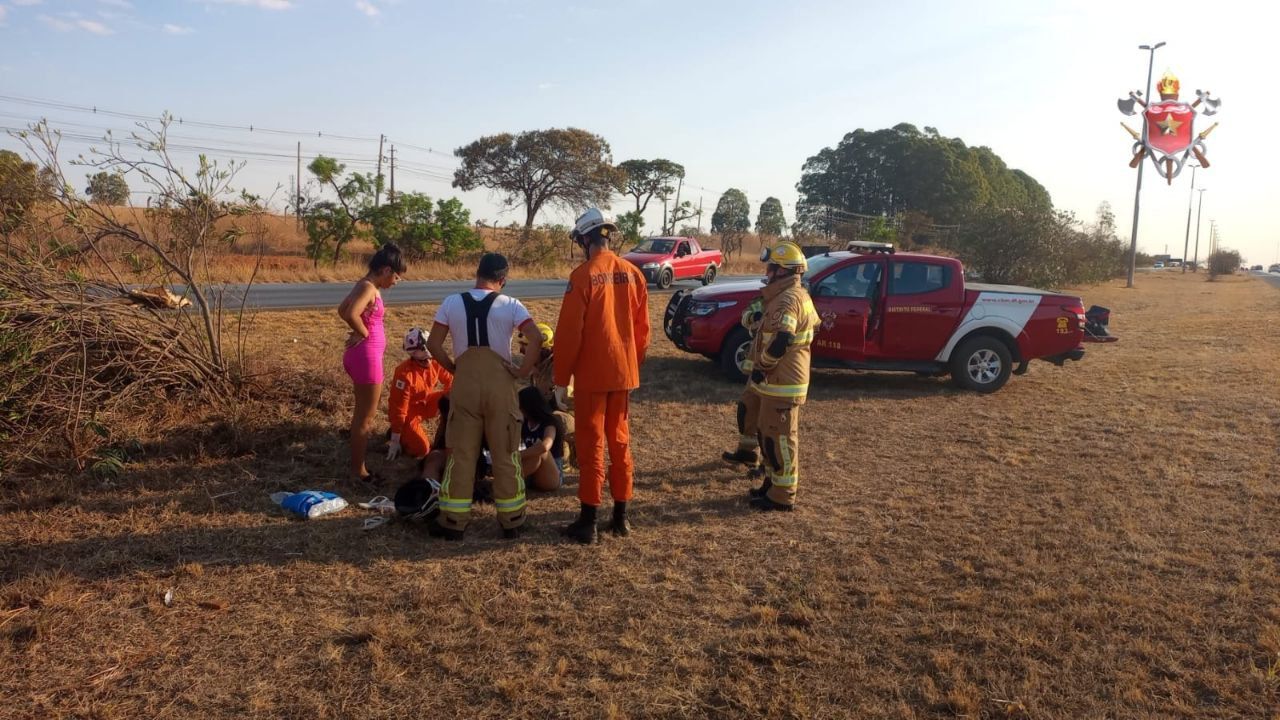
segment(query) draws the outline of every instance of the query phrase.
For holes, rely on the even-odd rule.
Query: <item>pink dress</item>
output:
[[[376,295],[374,302],[360,315],[368,331],[368,336],[357,344],[346,349],[343,356],[343,365],[345,370],[355,384],[375,384],[380,385],[383,381],[383,357],[386,345],[386,340],[383,326],[384,306],[380,295]]]

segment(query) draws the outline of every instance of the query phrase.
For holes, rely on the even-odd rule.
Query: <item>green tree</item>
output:
[[[617,217],[617,223],[622,235],[624,242],[629,245],[633,245],[639,243],[642,238],[641,231],[644,225],[644,220],[640,211],[630,211]]]
[[[128,205],[130,191],[127,183],[122,175],[118,173],[100,172],[89,176],[89,182],[86,192],[91,201],[99,204],[117,206]]]
[[[663,198],[668,197],[675,189],[674,184],[685,176],[685,168],[680,164],[665,159],[645,160],[636,159],[622,162],[618,167],[623,173],[622,183],[619,189],[623,194],[631,196],[635,201],[635,213],[644,214],[650,200],[655,197]]]
[[[728,255],[741,253],[743,236],[751,229],[750,214],[750,204],[744,192],[732,187],[721,196],[711,219],[711,232],[720,234],[722,249]]]
[[[453,186],[466,191],[484,187],[499,193],[507,207],[524,206],[526,213],[523,236],[527,239],[533,228],[537,213],[548,204],[577,212],[590,204],[607,207],[610,198],[621,185],[622,172],[613,166],[610,148],[604,138],[578,128],[554,129],[509,133],[483,137],[454,151],[463,164],[455,171]]]
[[[23,223],[31,209],[44,195],[42,182],[36,164],[23,160],[18,154],[7,150],[0,150],[0,233],[7,237]]]
[[[810,230],[826,230],[827,208],[864,214],[894,216],[905,210],[917,210],[944,224],[960,224],[981,207],[1047,211],[1053,208],[1048,194],[1041,185],[1024,172],[1012,170],[988,147],[969,148],[961,139],[942,137],[935,128],[927,127],[923,131],[904,122],[892,128],[870,131],[859,129],[847,134],[836,147],[825,148],[805,162],[797,188],[801,197],[796,209],[800,224]]]
[[[471,226],[470,213],[457,198],[434,201],[422,193],[401,193],[396,195],[395,202],[367,210],[366,219],[370,227],[374,243],[379,246],[392,242],[400,246],[410,259],[417,260],[434,257],[455,261],[468,254],[483,250],[482,238]]]
[[[781,203],[776,197],[769,197],[762,204],[758,214],[755,228],[757,234],[776,237],[783,235],[787,225]]]
[[[375,206],[375,193],[381,192],[382,178],[371,174],[352,173],[344,178],[345,166],[332,158],[319,155],[307,168],[326,191],[332,191],[337,200],[323,200],[310,205],[303,214],[304,226],[308,235],[307,255],[317,267],[322,260],[330,260],[334,265],[340,259],[343,247],[356,238],[369,236],[370,232],[363,224],[369,213]]]

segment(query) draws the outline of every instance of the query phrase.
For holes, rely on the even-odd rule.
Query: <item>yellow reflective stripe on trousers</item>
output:
[[[772,485],[779,487],[794,487],[797,483],[797,475],[794,474],[790,475],[771,475],[770,478]]]
[[[516,468],[517,490],[517,496],[514,498],[495,498],[495,506],[498,512],[516,512],[524,508],[526,504],[525,482],[523,476],[519,452],[512,453],[512,461]]]
[[[783,487],[794,486],[798,479],[798,474],[794,455],[789,445],[787,436],[780,436],[778,439],[779,452],[781,456],[782,468],[782,473],[774,480],[774,484]]]
[[[794,398],[805,397],[807,393],[808,384],[788,385],[780,385],[765,383],[753,383],[752,388],[761,395],[780,398]]]
[[[449,487],[454,466],[454,462],[451,456],[447,463],[443,475],[444,479],[441,489],[441,495],[439,503],[440,510],[443,512],[466,513],[470,511],[472,502],[472,498],[454,498],[449,496]]]

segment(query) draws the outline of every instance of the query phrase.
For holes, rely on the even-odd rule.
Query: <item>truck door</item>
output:
[[[846,361],[857,361],[879,354],[874,337],[876,301],[879,291],[883,263],[872,258],[838,268],[810,284],[810,293],[821,322],[813,344],[813,351],[817,356]]]
[[[887,294],[885,300],[884,329],[882,345],[884,355],[899,360],[933,360],[946,343],[958,323],[964,297],[962,280],[951,263],[903,258],[890,261]]]
[[[696,274],[691,264],[694,262],[693,251],[690,241],[686,239],[678,240],[673,264],[674,277],[678,279],[686,279],[692,277]]]

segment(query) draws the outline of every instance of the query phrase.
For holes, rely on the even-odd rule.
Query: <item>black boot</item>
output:
[[[596,525],[597,517],[597,507],[582,503],[579,516],[575,521],[562,530],[562,534],[582,544],[595,544],[598,539],[598,533]]]
[[[428,533],[431,537],[442,538],[447,541],[461,541],[464,537],[464,531],[446,527],[440,524],[438,515],[428,519],[427,524]]]
[[[753,488],[749,490],[749,496],[752,498],[759,498],[766,497],[769,490],[772,486],[771,480],[766,476],[761,486],[757,488]]]
[[[628,536],[631,529],[626,516],[626,502],[615,501],[613,505],[613,514],[611,523],[609,529],[615,536],[624,537]]]
[[[754,450],[750,450],[740,448],[732,452],[726,452],[722,453],[722,459],[727,462],[732,463],[738,463],[754,467],[759,462],[758,453]]]
[[[793,510],[793,506],[780,504],[775,502],[766,496],[756,497],[749,501],[749,506],[761,512],[780,511],[789,512]]]

